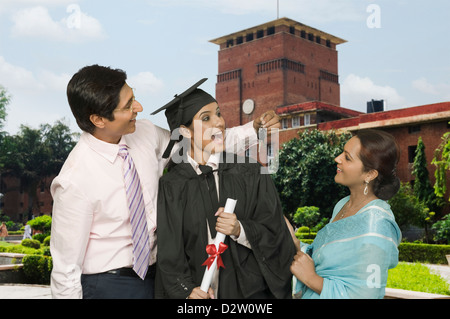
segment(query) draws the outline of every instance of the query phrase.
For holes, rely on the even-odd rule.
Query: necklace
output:
[[[338,220],[339,220],[343,219],[346,214],[348,210],[348,205],[349,207],[350,199],[343,207],[340,212],[339,215]],[[360,205],[364,203],[366,200],[367,199],[363,199],[356,207],[360,207]],[[359,209],[358,210],[359,212]]]

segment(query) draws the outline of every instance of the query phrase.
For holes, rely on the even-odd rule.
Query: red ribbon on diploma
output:
[[[222,260],[221,255],[228,247],[227,245],[221,242],[220,241],[218,250],[217,252],[215,244],[213,244],[207,245],[206,250],[209,256],[206,260],[202,265],[203,266],[207,265],[209,269],[213,263],[216,257],[217,257],[217,270],[221,267],[225,268],[225,267]]]

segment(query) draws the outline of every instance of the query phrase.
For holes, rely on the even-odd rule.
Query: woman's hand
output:
[[[225,213],[223,207],[220,207],[216,213],[217,214],[214,215],[218,217],[216,223],[216,231],[222,233],[226,235],[232,235],[238,237],[239,237],[240,233],[240,224],[235,214]]]
[[[301,251],[298,251],[294,258],[294,260],[291,265],[290,269],[293,275],[311,289],[315,291],[316,293],[320,294],[322,290],[323,286],[323,278],[316,274],[315,269],[315,265],[313,260],[310,256],[306,254]]]

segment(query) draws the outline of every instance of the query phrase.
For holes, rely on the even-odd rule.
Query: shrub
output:
[[[296,237],[302,241],[304,240],[302,239],[313,239],[311,240],[315,239],[316,235],[316,233],[314,232],[307,233],[303,233],[297,232],[296,235]]]
[[[308,226],[309,230],[314,226],[315,226],[320,219],[320,217],[319,208],[314,206],[306,206],[304,207],[299,207],[294,215],[294,222],[303,226]]]
[[[305,226],[302,226],[298,228],[296,232],[299,233],[309,233],[310,231],[309,227]]]
[[[42,232],[43,234],[47,234],[50,233],[51,229],[52,218],[51,217],[47,215],[43,215],[43,216],[36,217],[35,219],[28,221],[27,225],[30,225],[32,229]]]
[[[399,260],[409,262],[419,262],[435,264],[447,264],[447,261],[445,255],[450,254],[450,245],[435,245],[427,244],[405,243],[401,243],[398,248],[399,248]]]
[[[23,270],[25,275],[27,279],[29,284],[50,284],[50,277],[53,265],[52,264],[52,258],[50,257],[39,255],[27,255],[23,258],[22,262],[24,265]]]
[[[39,249],[40,247],[40,241],[33,239],[23,239],[21,243],[22,246],[27,247],[33,248],[35,249]]]
[[[450,242],[450,215],[446,215],[442,220],[437,222],[433,224],[432,228],[435,232],[434,240],[437,242],[449,244]]]
[[[329,223],[329,218],[324,218],[326,217],[322,218],[318,224],[311,229],[313,232],[317,232],[319,231]]]
[[[41,243],[43,243],[44,239],[49,236],[48,235],[48,234],[39,233],[34,235],[33,234],[32,239],[39,241]]]
[[[47,236],[43,241],[44,242],[42,242],[44,246],[50,246],[50,242],[51,236]]]

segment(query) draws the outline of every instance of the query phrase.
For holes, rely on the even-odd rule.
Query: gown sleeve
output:
[[[254,214],[244,220],[240,220],[245,230],[247,238],[251,244],[252,250],[258,263],[262,273],[270,289],[276,298],[289,298],[291,290],[290,287],[292,274],[290,273],[289,266],[292,261],[295,254],[296,250],[289,231],[285,222],[280,202],[274,185],[270,175],[264,174],[259,175],[258,171],[259,179],[259,184],[258,188],[251,190],[255,192]]]
[[[186,299],[196,286],[190,272],[189,265],[186,257],[183,240],[183,223],[184,205],[182,184],[176,183],[166,182],[161,178],[159,183],[158,204],[158,215],[157,220],[158,228],[157,232],[158,236],[158,258],[157,265],[156,298],[165,298]]]

